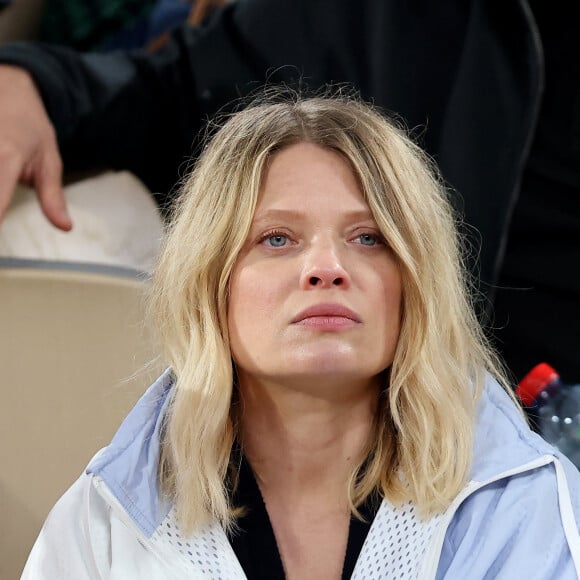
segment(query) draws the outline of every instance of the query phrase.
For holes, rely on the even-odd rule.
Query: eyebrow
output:
[[[302,220],[307,215],[308,211],[300,210],[270,209],[263,212],[254,214],[253,225],[258,226],[263,222],[279,219],[283,219]],[[345,212],[344,217],[351,221],[374,221],[374,218],[370,210],[367,209],[363,210],[356,210]]]

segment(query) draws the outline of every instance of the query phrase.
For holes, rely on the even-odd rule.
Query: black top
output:
[[[230,537],[230,543],[246,575],[249,580],[285,580],[285,573],[273,530],[265,505],[251,467],[246,459],[242,457],[238,486],[233,498],[233,505],[246,507],[245,515],[237,520],[239,530]],[[370,500],[358,508],[366,521],[365,523],[351,516],[347,546],[341,579],[346,580],[350,578],[372,522],[380,503]]]

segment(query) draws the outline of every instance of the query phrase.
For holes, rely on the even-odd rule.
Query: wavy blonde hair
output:
[[[236,433],[234,373],[228,338],[227,316],[229,276],[249,232],[266,161],[277,151],[296,142],[308,142],[339,153],[350,162],[375,221],[392,248],[400,265],[403,289],[402,324],[393,364],[386,376],[372,437],[363,461],[353,470],[347,489],[352,513],[373,492],[395,503],[411,500],[426,516],[444,510],[467,482],[471,465],[475,412],[486,370],[502,381],[503,373],[476,320],[469,296],[453,214],[441,181],[431,161],[401,130],[369,105],[347,97],[294,98],[257,103],[231,116],[209,141],[183,187],[154,278],[151,307],[176,379],[165,427],[159,473],[161,490],[175,503],[183,529],[193,531],[216,519],[227,528],[235,522],[235,509],[229,502],[232,480],[228,475]]]

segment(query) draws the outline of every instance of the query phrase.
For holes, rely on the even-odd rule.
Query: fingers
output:
[[[43,212],[47,218],[53,225],[62,230],[67,231],[71,230],[73,226],[67,207],[62,187],[62,162],[55,145],[54,148],[48,148],[44,153],[42,157],[34,179],[36,189],[39,201]]]
[[[20,174],[20,165],[16,159],[3,158],[0,164],[2,174],[2,178],[0,181],[0,222],[1,222],[11,202]]]
[[[14,194],[15,185],[20,181],[34,187],[44,214],[53,225],[65,231],[72,229],[72,223],[68,213],[61,185],[62,165],[54,130],[32,78],[25,70],[0,64],[0,221],[5,214]]]
[[[17,183],[26,174],[26,181],[35,187],[43,213],[52,224],[61,230],[68,231],[72,229],[72,221],[68,212],[62,186],[62,164],[56,144],[44,148],[38,158],[33,160],[26,171],[23,168],[23,164],[17,155],[11,154],[0,155],[1,176],[0,183],[0,223],[4,217],[12,200]]]

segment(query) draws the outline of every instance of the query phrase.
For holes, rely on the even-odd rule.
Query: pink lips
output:
[[[360,317],[352,310],[340,304],[334,303],[321,303],[312,306],[300,312],[297,316],[293,318],[292,323],[310,327],[330,330],[351,327],[361,322]]]

